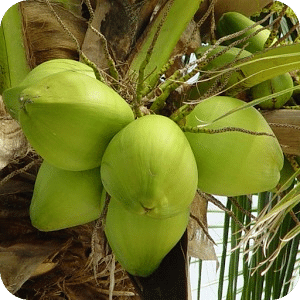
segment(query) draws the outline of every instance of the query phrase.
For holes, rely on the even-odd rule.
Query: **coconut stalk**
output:
[[[0,65],[1,69],[0,76],[0,95],[6,89],[18,85],[25,77],[29,73],[30,69],[27,59],[25,49],[26,45],[24,40],[23,29],[23,20],[22,15],[20,11],[20,3],[17,3],[8,9],[3,18],[1,23],[0,32]]]
[[[163,73],[162,68],[166,65],[175,46],[189,22],[190,22],[202,1],[202,0],[173,0],[167,2],[159,11],[147,30],[145,37],[136,46],[136,50],[129,59],[130,64],[128,73],[137,80],[137,97],[141,98],[145,91],[151,91],[148,86],[152,87],[156,84],[159,78]],[[189,6],[188,10],[184,9]]]

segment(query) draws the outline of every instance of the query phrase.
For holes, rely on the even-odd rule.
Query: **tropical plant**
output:
[[[287,294],[293,287],[298,273],[300,230],[300,168],[299,75],[300,65],[299,22],[292,10],[281,2],[266,0],[255,1],[257,6],[242,0],[234,9],[232,1],[178,0],[38,0],[27,0],[12,6],[3,18],[0,29],[0,91],[2,95],[0,141],[3,145],[0,154],[0,273],[9,291],[23,299],[190,299],[188,269],[199,268],[196,299],[201,299],[204,261],[215,261],[219,271],[217,299],[277,299]],[[231,33],[216,30],[223,14],[235,9],[247,19],[243,28],[230,24]],[[90,206],[94,207],[88,218],[69,208],[73,198],[81,211],[85,191],[75,192],[82,183],[92,194]],[[212,235],[213,223],[210,217],[221,213],[224,217],[218,226],[222,229],[221,256],[217,256],[214,246],[219,241]],[[80,66],[46,69],[56,59],[80,61]],[[145,263],[151,247],[157,251],[151,266]],[[247,48],[255,38],[263,49]],[[274,79],[284,75],[290,79],[285,85]],[[257,87],[267,80],[268,84],[264,91]],[[47,165],[48,154],[57,165]],[[89,166],[90,156],[84,150],[96,157]],[[236,11],[230,18],[241,20]],[[100,131],[106,142],[97,140]],[[285,95],[290,96],[283,101],[276,100]],[[277,105],[262,106],[269,101]],[[189,209],[189,225],[185,226]],[[125,225],[121,221],[122,215],[127,221]],[[45,193],[49,185],[53,191]],[[168,230],[158,230],[167,225]]]

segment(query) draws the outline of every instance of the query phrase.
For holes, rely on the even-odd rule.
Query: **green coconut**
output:
[[[180,239],[186,229],[189,218],[189,208],[172,217],[163,219],[150,218],[147,214],[140,215],[125,209],[121,202],[111,197],[108,209],[105,226],[105,233],[109,243],[117,259],[124,269],[132,275],[146,277],[152,274],[159,266],[162,260]]]
[[[184,134],[178,126],[168,118],[160,115],[148,115],[140,118],[131,123],[114,136],[104,153],[101,165],[101,176],[103,184],[107,192],[114,198],[120,201],[128,209],[138,214],[146,214],[151,217],[160,218],[169,217],[185,210],[189,206],[193,199],[197,188],[197,168],[194,156],[190,146]]]
[[[19,115],[19,120],[22,130],[32,146],[43,158],[56,167],[73,171],[91,169],[99,166],[103,153],[112,137],[121,129],[134,120],[134,116],[129,104],[112,89],[99,81],[84,74],[71,71],[65,71],[48,76],[34,85],[24,89],[20,95],[20,101],[21,109]]]
[[[254,86],[250,90],[250,94],[253,99],[257,99],[263,97],[291,88],[294,86],[292,76],[288,73],[280,75]],[[285,105],[287,101],[292,97],[293,91],[290,91],[278,96],[270,99],[259,104],[258,106],[263,109],[278,109]]]
[[[222,15],[217,24],[216,28],[216,32],[219,38],[236,33],[249,27],[254,25],[255,23],[254,21],[238,12],[227,12]],[[271,31],[267,29],[262,30],[245,41],[237,45],[236,47],[242,47],[246,45],[245,50],[246,50],[252,53],[263,50],[265,43],[268,39],[270,35]],[[263,29],[263,25],[256,25],[255,27],[248,30],[243,34],[229,40],[222,42],[226,45],[230,45],[233,42],[254,34],[258,29]],[[273,42],[274,43],[278,40],[275,38]]]
[[[101,195],[103,188],[100,178],[100,172],[99,168],[83,171],[68,171],[57,168],[51,165],[47,162],[43,161],[37,176],[30,208],[30,217],[33,226],[42,231],[53,231],[84,224],[99,218],[101,211]]]
[[[293,79],[289,73],[286,73],[260,83],[250,89],[250,94],[253,99],[255,99],[288,89],[293,87]],[[254,26],[255,22],[243,15],[237,12],[228,12],[223,14],[218,23],[217,28],[217,33],[219,37],[223,37],[245,29],[250,26]],[[264,29],[250,38],[246,41],[237,45],[237,47],[241,47],[247,44],[245,49],[253,53],[264,50],[267,41],[271,32],[269,29]],[[281,108],[292,96],[292,92],[286,92],[280,96],[270,99],[259,104],[260,108],[267,109]],[[223,43],[228,45],[232,42],[255,33],[258,29],[263,29],[263,26],[257,25],[240,36]],[[277,37],[272,42],[274,43],[277,41]]]
[[[266,191],[273,189],[278,183],[280,176],[280,171],[283,165],[283,154],[277,139],[275,137],[263,135],[253,135],[248,133],[238,132],[227,132],[215,134],[195,133],[186,132],[186,136],[189,141],[195,156],[198,168],[198,188],[204,192],[217,195],[234,196],[254,193]],[[200,125],[200,121],[209,122],[236,108],[242,106],[245,102],[234,98],[223,96],[216,96],[200,102],[186,119],[186,124],[193,127]],[[238,111],[207,126],[204,128],[211,129],[217,129],[225,127],[236,127],[257,132],[273,133],[268,124],[259,112],[252,107]]]
[[[20,93],[26,88],[37,83],[42,79],[50,75],[65,71],[72,71],[84,74],[96,79],[93,69],[85,64],[74,60],[68,59],[52,59],[54,60],[47,61],[39,65],[29,72],[22,82],[17,86],[11,88],[4,91],[3,96],[3,100],[5,104],[7,110],[14,119],[18,120],[18,117],[20,109],[20,102],[19,104]]]
[[[295,183],[295,179],[292,176],[294,175],[295,171],[292,166],[288,159],[285,156],[284,158],[284,162],[283,167],[280,172],[280,179],[276,187],[276,188],[273,189],[272,192],[276,192],[281,189],[284,185],[285,187],[282,191],[282,192],[290,188]]]

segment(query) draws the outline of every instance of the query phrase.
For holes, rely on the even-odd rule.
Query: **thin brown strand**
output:
[[[286,38],[290,36],[292,32],[300,28],[299,26],[299,22],[298,20],[296,24],[292,26],[288,32],[277,40],[277,42],[275,42],[273,46],[275,47],[279,45],[282,42],[286,40]]]
[[[90,22],[93,20],[95,15],[91,4],[90,0],[86,0],[84,1],[87,6],[90,16]]]
[[[289,213],[291,217],[298,227],[299,225],[300,227],[300,221],[297,217],[295,213],[292,211],[289,212]]]
[[[109,300],[113,300],[113,295],[115,284],[115,257],[116,256],[112,255],[112,259],[110,263],[111,264],[110,271],[110,275],[109,292]]]
[[[195,127],[189,126],[185,125],[187,126],[182,126],[181,128],[184,132],[199,133],[212,134],[216,134],[228,132],[239,132],[252,135],[259,136],[269,136],[275,138],[275,135],[271,133],[263,132],[257,132],[241,128],[237,127],[225,127],[217,129],[210,129],[202,127]]]
[[[110,198],[109,194],[106,193],[106,196],[104,206],[100,215],[100,216],[96,222],[95,226],[92,233],[91,242],[91,252],[90,256],[91,260],[88,264],[89,266],[91,262],[93,265],[94,277],[97,278],[96,276],[97,272],[97,263],[95,263],[94,259],[96,251],[96,243],[99,229],[102,228],[102,230],[104,230],[106,217],[108,209],[109,201],[110,203]]]
[[[142,63],[141,64],[139,71],[138,80],[136,90],[136,98],[139,106],[141,104],[141,100],[143,96],[143,92],[145,77],[145,69],[149,62],[152,55],[153,50],[159,36],[161,30],[170,10],[174,0],[170,0],[166,5],[168,5],[168,6],[160,22],[152,40],[149,48],[147,51],[146,56]]]
[[[218,1],[216,0],[212,0],[210,3],[210,4],[207,10],[200,20],[197,23],[197,29],[201,29],[200,28],[206,20],[211,13],[213,13],[215,4]]]
[[[298,130],[300,130],[300,126],[291,124],[287,124],[275,123],[268,123],[271,127],[275,127],[288,128]]]
[[[118,71],[117,71],[115,63],[111,56],[109,52],[108,45],[107,41],[104,35],[99,31],[91,25],[91,22],[89,22],[89,27],[100,39],[101,44],[104,50],[104,53],[108,63],[111,76],[116,80],[118,80],[120,76],[119,75]]]
[[[229,198],[230,200],[238,209],[240,211],[245,215],[252,219],[256,219],[256,218],[253,214],[252,215],[250,211],[246,210],[242,207],[239,204],[235,199],[236,198],[230,197]]]
[[[273,24],[273,27],[269,36],[265,43],[265,48],[269,47],[273,44],[272,43],[277,35],[280,25],[282,19],[285,14],[286,10],[287,10],[288,6],[284,4],[283,8],[280,13],[278,17]]]
[[[41,159],[37,159],[29,163],[25,166],[24,167],[19,169],[12,172],[1,180],[0,182],[0,186],[4,185],[6,183],[12,178],[15,176],[25,172],[31,168],[35,165],[36,165],[42,162],[42,160]]]
[[[235,223],[239,225],[240,228],[246,232],[247,230],[244,226],[237,218],[233,212],[225,207],[220,201],[211,195],[201,192],[198,193],[208,201],[212,203],[226,213],[232,218]]]
[[[216,245],[215,241],[213,239],[210,235],[206,227],[202,221],[194,215],[191,213],[190,212],[190,217],[198,224],[205,234],[210,241],[215,245]]]

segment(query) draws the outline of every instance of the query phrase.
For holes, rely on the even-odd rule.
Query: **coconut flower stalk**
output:
[[[159,78],[163,73],[163,68],[168,62],[175,46],[179,39],[201,4],[202,0],[193,1],[179,0],[173,0],[166,3],[162,9],[158,13],[155,19],[147,30],[146,37],[138,44],[136,48],[138,51],[134,52],[129,60],[130,61],[129,74],[132,74],[137,80],[137,97],[141,98],[144,93],[156,84]],[[185,10],[188,5],[189,9]],[[182,14],[183,10],[186,13]]]

